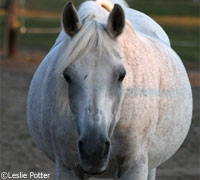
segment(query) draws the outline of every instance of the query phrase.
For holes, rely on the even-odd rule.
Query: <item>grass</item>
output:
[[[193,3],[193,0],[126,0],[131,8],[137,9],[150,15],[170,15],[191,16],[199,16],[200,12],[200,4],[198,3]],[[30,9],[56,11],[61,11],[65,3],[69,1],[70,0],[25,0],[26,8]],[[78,5],[84,0],[73,0],[73,2],[78,8]],[[0,7],[3,7],[6,1],[7,0],[1,0],[0,3]],[[24,0],[20,1],[23,2],[23,1]]]
[[[187,60],[196,61],[200,60],[200,32],[198,27],[171,27],[163,26],[164,29],[167,33],[172,43],[172,48],[180,55],[182,59]],[[51,47],[55,40],[57,36],[57,34],[29,34],[21,35],[20,33],[18,40],[18,46],[22,48],[27,47],[31,48],[32,47],[38,47],[38,46],[44,49],[48,49]],[[30,27],[59,27],[60,23],[60,22],[55,20],[53,21],[45,22],[33,19],[27,19],[27,26]],[[189,46],[183,47],[179,43],[177,46],[176,42],[192,42],[192,46],[191,47],[189,43]]]
[[[199,27],[193,28],[195,27],[169,27],[163,26],[164,29],[167,33],[172,43],[172,48],[180,55],[183,60],[198,61],[200,60],[200,31]],[[186,43],[188,42],[188,46],[186,44],[185,46],[185,47],[181,45],[181,42]],[[178,44],[175,42],[179,42],[180,44],[176,45]],[[190,44],[191,42],[191,46]]]
[[[149,15],[167,15],[186,16],[199,16],[200,12],[199,5],[198,3],[193,3],[193,1],[191,0],[166,0],[168,1],[160,0],[136,0],[134,1],[130,0],[126,2],[130,2],[129,4],[136,9],[140,11],[144,12]]]
[[[19,34],[18,43],[19,47],[24,48],[26,47],[27,48],[39,47],[45,50],[49,50],[55,41],[58,34],[31,34],[25,33],[27,34]],[[26,27],[33,28],[37,27],[40,28],[49,28],[60,27],[60,21],[58,20],[47,20],[35,18],[27,18],[25,22]]]
[[[58,34],[25,34],[23,35],[19,35],[18,42],[17,40],[18,46],[18,48],[31,48],[43,50],[46,51],[44,50],[49,50],[54,43],[56,39],[57,35]]]
[[[200,10],[200,3],[195,3],[191,0],[133,0],[127,0],[128,4],[133,8],[144,12],[149,15],[164,15],[187,16],[199,16]],[[163,27],[169,36],[170,40],[172,40],[172,46],[179,55],[185,60],[196,61],[200,61],[200,29],[197,27],[175,27],[163,26]],[[35,48],[35,47],[46,50],[50,49],[56,38],[58,34],[19,34],[17,44],[18,42],[18,48]],[[25,0],[27,9],[45,10],[52,11],[61,11],[64,5],[68,0]],[[26,18],[25,23],[26,27],[31,28],[37,27],[41,28],[58,27],[60,26],[60,20],[50,20],[35,18]],[[184,41],[191,42],[195,45],[193,46],[184,47],[177,45],[176,41],[180,42]],[[3,31],[3,18],[4,17],[0,16],[0,43],[3,36],[2,29]],[[73,2],[77,7],[81,1],[79,0],[73,0]],[[0,7],[2,7],[6,0],[0,0]]]
[[[200,60],[200,39],[199,28],[179,27],[164,27],[164,28],[168,35],[172,43],[172,48],[180,55],[183,60],[198,61]],[[44,49],[50,49],[50,48],[53,44],[57,36],[57,34],[30,34],[27,34],[23,35],[19,35],[18,42],[19,47],[23,48],[26,47],[30,47],[28,48],[34,47],[38,47],[38,46]],[[192,42],[193,46],[183,47],[179,45],[176,45],[176,42]]]

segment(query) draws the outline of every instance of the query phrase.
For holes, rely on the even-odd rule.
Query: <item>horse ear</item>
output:
[[[109,34],[111,37],[112,38],[117,38],[123,31],[125,24],[125,15],[123,10],[121,6],[117,4],[115,4],[114,7],[111,12],[109,16],[108,21],[107,30]]]
[[[62,21],[64,29],[67,34],[72,37],[73,36],[78,32],[81,27],[81,23],[79,17],[79,16],[76,9],[75,8],[72,2],[70,2],[66,4],[63,10],[62,17]]]

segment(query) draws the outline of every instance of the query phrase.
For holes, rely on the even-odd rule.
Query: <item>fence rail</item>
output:
[[[173,26],[200,26],[200,17],[192,17],[174,16],[151,16],[154,20],[161,24]],[[31,10],[19,9],[16,11],[16,15],[22,17],[31,17],[49,19],[60,19],[61,15],[61,12],[51,12],[47,11]],[[4,9],[0,9],[0,15],[8,15],[8,12]]]
[[[13,7],[15,8],[6,9],[0,8],[0,16],[5,16],[10,18],[11,19],[15,19],[12,22],[13,29],[10,31],[8,27],[5,27],[4,34],[3,52],[6,52],[5,54],[9,53],[10,55],[14,54],[14,50],[16,46],[16,31],[17,27],[21,27],[19,32],[23,34],[28,33],[33,34],[54,33],[59,33],[60,29],[60,27],[47,28],[34,28],[26,27],[18,22],[18,17],[23,18],[31,18],[29,17],[44,19],[60,19],[61,17],[61,12],[38,10],[33,10],[21,8]],[[159,24],[169,26],[196,27],[200,27],[200,17],[196,17],[174,16],[151,16],[154,20],[158,22]],[[195,47],[199,47],[199,42],[198,44],[191,42],[180,42],[174,41],[173,43],[179,46]],[[14,35],[8,33],[14,33],[15,31]],[[14,0],[11,2],[15,2]],[[10,21],[8,21],[9,25]]]

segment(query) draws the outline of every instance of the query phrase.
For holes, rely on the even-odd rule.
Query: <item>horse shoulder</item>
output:
[[[27,115],[29,127],[31,133],[35,141],[42,151],[46,153],[51,159],[54,159],[53,154],[53,149],[50,131],[52,124],[53,119],[52,116],[56,116],[55,105],[56,105],[55,98],[55,76],[54,71],[59,55],[59,46],[52,48],[45,58],[43,60],[37,69],[33,77],[30,87],[28,96],[27,111]]]

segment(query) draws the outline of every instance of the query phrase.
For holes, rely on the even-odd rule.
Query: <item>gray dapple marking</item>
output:
[[[117,5],[113,6],[111,2],[106,0],[84,2],[77,13],[72,3],[68,3],[63,10],[62,23],[63,28],[53,47],[44,59],[34,75],[29,92],[27,110],[30,131],[38,147],[52,160],[56,162],[56,180],[81,179],[87,179],[94,176],[101,178],[110,178],[124,180],[154,180],[157,167],[173,155],[180,146],[187,135],[190,126],[192,113],[192,97],[190,84],[182,62],[175,52],[171,49],[169,40],[166,34],[158,24],[144,14],[124,6],[124,1],[116,1],[123,6]]]

